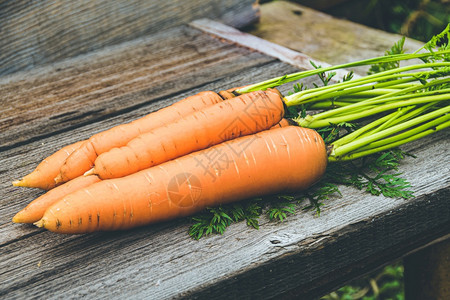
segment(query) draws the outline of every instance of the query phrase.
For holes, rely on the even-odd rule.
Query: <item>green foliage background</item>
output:
[[[323,300],[346,300],[361,299],[368,300],[383,299],[404,300],[403,267],[401,263],[397,263],[385,267],[381,270],[361,279],[355,281],[321,298]]]
[[[295,2],[321,10],[328,14],[389,32],[396,33],[421,41],[426,41],[432,36],[440,32],[450,21],[450,0],[342,0],[293,0]]]

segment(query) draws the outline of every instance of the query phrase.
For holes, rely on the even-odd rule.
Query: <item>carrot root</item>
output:
[[[27,184],[26,179],[22,178],[23,179],[13,181],[12,184],[13,186],[20,187],[26,187],[28,186],[28,182]]]
[[[162,126],[169,124],[194,112],[209,106],[223,101],[223,98],[217,93],[210,91],[205,91],[186,98],[169,106],[128,123],[113,127],[110,129],[96,134],[90,137],[78,150],[73,152],[66,160],[60,171],[59,175],[54,177],[55,182],[61,183],[75,178],[82,175],[92,167],[97,156],[113,148],[125,146],[131,140],[141,134]]]
[[[19,180],[12,181],[13,186],[22,187],[40,188],[41,189],[48,190],[54,188],[57,184],[54,180],[55,176],[60,172],[60,169],[67,157],[80,147],[85,141],[80,141],[64,147],[54,153],[45,159],[30,173]]]
[[[69,194],[48,208],[41,220],[34,225],[59,233],[76,234],[99,231],[122,230],[190,215],[205,208],[257,196],[295,190],[306,189],[319,180],[324,173],[327,163],[326,147],[320,135],[314,130],[293,126],[288,126],[235,139],[167,162],[125,177],[105,180]]]
[[[32,224],[40,228],[44,228],[45,226],[44,221],[42,220],[40,220],[35,222]]]
[[[92,168],[91,169],[87,171],[82,175],[85,176],[96,175],[95,170],[96,169]]]
[[[63,178],[61,174],[58,174],[54,179],[55,185],[60,185],[58,184],[64,183],[65,180]]]
[[[267,91],[257,91],[235,97],[226,101],[209,106],[168,125],[161,127],[140,135],[132,140],[125,147],[114,148],[107,152],[100,154],[95,161],[94,172],[102,179],[122,177],[196,151],[201,150],[228,140],[266,130],[279,123],[284,114],[284,105],[282,97],[271,89]]]
[[[224,91],[217,93],[206,91],[186,98],[170,106],[136,120],[130,123],[117,126],[91,137],[85,145],[86,140],[77,142],[62,148],[42,161],[35,170],[21,179],[13,181],[12,185],[18,187],[27,187],[40,188],[45,190],[49,190],[62,183],[79,176],[92,167],[93,160],[95,160],[95,153],[107,151],[112,147],[125,145],[117,141],[117,137],[123,134],[128,135],[133,131],[132,135],[136,135],[157,127],[171,122],[193,111],[196,111],[212,104],[234,97],[235,95],[229,92]],[[64,168],[67,159],[74,152],[79,154],[82,152],[81,158],[69,158],[74,161],[70,168]],[[103,147],[104,142],[111,142],[114,146],[103,148]],[[129,127],[134,127],[131,131]],[[85,163],[82,165],[78,162]]]
[[[23,209],[14,216],[12,220],[15,223],[32,223],[42,218],[46,209],[53,204],[65,196],[82,188],[84,188],[92,184],[101,181],[97,176],[86,176],[84,177],[79,177],[61,185],[54,188],[48,191],[44,194],[34,200],[30,203]]]
[[[286,126],[291,126],[290,122],[286,119],[283,118],[280,122],[274,125],[270,128],[269,129],[271,130],[279,128],[288,127]],[[89,170],[90,171],[85,172],[83,176],[100,175],[95,171],[95,167]]]

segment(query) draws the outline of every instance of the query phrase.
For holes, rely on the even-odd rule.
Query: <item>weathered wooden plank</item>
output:
[[[233,42],[239,45],[254,49],[269,56],[274,57],[282,61],[297,67],[300,69],[309,70],[313,69],[311,62],[318,66],[326,67],[331,65],[329,64],[315,59],[303,53],[291,50],[278,44],[269,41],[250,34],[243,33],[243,32],[220,23],[207,19],[199,19],[190,23],[191,26]],[[340,69],[335,71],[336,75],[332,80],[342,80],[342,78],[348,74],[348,71]]]
[[[349,188],[343,188],[343,198],[335,198],[328,201],[320,218],[306,212],[299,213],[282,223],[270,222],[263,218],[259,231],[249,228],[244,223],[234,225],[222,236],[213,236],[195,242],[187,237],[188,222],[181,220],[136,229],[132,231],[75,236],[57,235],[25,226],[2,225],[4,229],[22,234],[23,238],[2,245],[2,254],[0,263],[2,286],[0,294],[7,297],[32,295],[36,297],[47,296],[50,290],[54,297],[76,297],[88,295],[95,298],[118,297],[152,297],[160,299],[169,299],[180,296],[226,298],[235,296],[269,298],[299,287],[307,297],[328,291],[323,287],[335,286],[352,277],[402,254],[449,232],[450,209],[448,205],[449,194],[448,179],[440,175],[448,172],[448,159],[443,158],[450,140],[447,132],[407,147],[417,155],[418,159],[408,158],[401,169],[414,186],[417,198],[411,200],[389,199],[367,195]]]
[[[450,178],[441,175],[450,172],[449,158],[446,154],[450,141],[449,132],[443,132],[407,146],[404,148],[417,155],[418,159],[408,158],[400,169],[412,183],[417,197],[411,200],[393,199],[371,196],[350,188],[343,188],[343,197],[330,199],[326,204],[320,218],[308,212],[300,212],[283,223],[271,222],[263,218],[258,232],[242,223],[233,225],[223,236],[212,236],[195,242],[187,237],[188,220],[178,220],[128,231],[74,236],[57,235],[25,225],[11,224],[10,220],[14,213],[39,193],[38,191],[11,187],[9,182],[22,172],[30,171],[41,158],[63,145],[88,136],[95,132],[135,118],[187,95],[206,89],[215,90],[267,78],[291,69],[286,65],[258,53],[264,59],[248,68],[224,64],[224,68],[237,68],[216,79],[204,80],[201,86],[191,80],[192,89],[178,89],[165,100],[145,102],[138,107],[119,109],[127,103],[118,101],[116,113],[93,119],[92,124],[76,123],[76,130],[53,132],[51,136],[39,136],[19,145],[6,147],[0,153],[0,250],[0,295],[6,298],[76,298],[84,296],[95,298],[122,298],[126,297],[168,299],[183,297],[211,297],[215,298],[246,297],[271,298],[277,295],[313,298],[362,273],[449,233],[450,229],[449,186]],[[72,69],[84,68],[87,77],[91,69],[84,66],[102,58],[93,55],[93,61],[86,59],[85,64],[68,64]],[[104,96],[104,103],[116,96],[107,89],[97,93]],[[37,72],[33,80],[47,82],[44,73]],[[240,48],[243,56],[251,55],[251,50]],[[7,84],[16,84],[21,80],[10,80]],[[43,118],[35,123],[47,122]],[[89,93],[89,88],[80,92]]]
[[[0,133],[1,147],[6,147],[42,136],[49,136],[57,132],[73,128],[79,124],[84,124],[129,110],[137,108],[143,105],[210,82],[216,81],[246,68],[250,68],[273,61],[274,59],[253,51],[222,42],[218,39],[207,35],[191,27],[182,26],[161,33],[83,56],[68,60],[49,66],[0,78]]]
[[[318,60],[333,64],[339,64],[382,55],[396,43],[401,37],[400,35],[392,34],[345,20],[336,18],[301,5],[286,1],[274,1],[261,5],[261,16],[260,20],[249,33],[272,42],[305,54]],[[405,43],[405,50],[411,52],[421,47],[423,43],[408,38]],[[364,73],[367,68],[360,68],[356,71]]]
[[[192,0],[187,2],[178,0],[156,1],[141,1],[137,0],[127,1],[107,1],[103,0],[63,1],[58,0],[30,1],[22,0],[18,1],[3,1],[0,5],[0,30],[2,38],[0,42],[0,76],[21,70],[28,70],[37,66],[58,61],[62,59],[93,51],[108,45],[113,45],[165,30],[169,28],[185,24],[192,20],[203,17],[217,19],[231,26],[242,27],[256,21],[258,17],[258,7],[253,0]]]

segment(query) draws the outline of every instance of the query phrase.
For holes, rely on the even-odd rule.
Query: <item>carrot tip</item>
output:
[[[91,169],[85,172],[83,176],[87,176],[94,175],[96,174],[94,168]]]
[[[37,227],[41,228],[45,227],[44,221],[42,219],[38,221],[33,223],[33,225],[37,226]]]
[[[12,218],[12,222],[15,223],[22,223],[20,219],[20,215],[19,217],[20,212],[18,213]]]
[[[13,187],[14,186],[21,187],[26,186],[26,185],[23,180],[16,180],[12,182]]]
[[[61,174],[58,174],[54,179],[55,184],[59,184],[59,183],[63,182],[63,178],[62,178]]]
[[[35,219],[37,218],[33,218],[27,210],[26,208],[17,213],[12,219],[12,222],[15,223],[32,223],[37,220]]]

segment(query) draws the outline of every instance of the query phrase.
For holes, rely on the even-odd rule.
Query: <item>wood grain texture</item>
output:
[[[401,36],[374,29],[342,19],[338,19],[298,4],[285,1],[273,1],[261,5],[261,16],[260,20],[249,33],[267,40],[310,56],[318,60],[333,64],[339,64],[384,55],[385,51],[389,49],[399,40]],[[408,38],[405,43],[405,51],[410,52],[421,47],[423,43]],[[367,68],[360,68],[360,74],[364,73]]]
[[[344,188],[342,198],[336,197],[327,202],[319,218],[308,212],[298,213],[282,223],[272,222],[262,218],[260,230],[251,229],[242,223],[234,225],[222,236],[212,236],[195,242],[187,237],[188,221],[180,220],[141,228],[130,231],[76,236],[57,235],[28,226],[9,224],[13,212],[31,198],[35,191],[2,186],[1,238],[1,295],[7,298],[31,295],[44,298],[50,290],[55,297],[76,297],[87,296],[97,298],[118,297],[153,297],[159,299],[170,299],[184,296],[228,299],[236,296],[268,299],[283,293],[299,295],[299,288],[307,300],[326,292],[352,278],[399,257],[405,253],[448,232],[450,228],[450,210],[448,204],[450,193],[448,179],[440,175],[448,170],[449,161],[436,159],[445,157],[445,147],[449,147],[449,134],[441,135],[411,145],[408,149],[417,155],[417,159],[408,158],[401,168],[405,177],[411,180],[417,197],[409,201],[371,196],[350,188]],[[23,154],[10,152],[10,156],[1,160],[6,163],[23,160]],[[32,154],[37,142],[28,149]],[[11,177],[16,170],[7,170]]]
[[[315,59],[303,53],[289,49],[278,44],[238,30],[230,27],[218,22],[212,21],[209,19],[199,19],[190,23],[191,26],[237,44],[238,45],[254,49],[271,57],[276,58],[291,65],[298,67],[300,69],[309,70],[314,69],[311,62],[318,66],[326,67],[331,65],[329,64]],[[348,73],[348,71],[343,69],[333,71],[337,74],[332,80],[334,82],[342,80]],[[355,75],[356,78],[359,75]]]
[[[218,40],[190,27],[182,26],[152,36],[109,48],[96,53],[82,56],[45,67],[37,68],[29,72],[22,72],[0,78],[0,142],[0,148],[8,147],[41,136],[49,136],[57,132],[123,112],[141,107],[141,106],[207,83],[220,80],[243,69],[250,68],[275,60],[252,50],[252,52]]]
[[[193,0],[189,1],[171,0],[159,1],[155,0],[147,1],[137,0],[127,1],[123,0],[115,1],[96,0],[68,1],[55,0],[35,1],[18,0],[20,1],[3,1],[0,5],[0,32],[2,37],[0,41],[0,75],[8,74],[21,70],[28,70],[37,66],[58,61],[62,59],[93,51],[108,45],[113,45],[128,41],[186,23],[197,18],[206,17],[219,20],[229,25],[240,28],[256,21],[258,17],[258,6],[254,4],[254,0]]]
[[[232,225],[223,236],[211,236],[196,242],[188,237],[189,220],[182,219],[127,231],[73,236],[55,234],[26,225],[11,224],[11,219],[16,212],[41,193],[37,190],[11,187],[10,182],[33,169],[40,160],[62,146],[87,137],[97,132],[134,119],[201,90],[219,90],[270,78],[297,69],[261,53],[209,35],[185,25],[141,39],[48,66],[2,78],[1,91],[8,91],[0,105],[2,120],[0,161],[0,298],[41,298],[52,299],[89,297],[97,299],[140,298],[164,299],[189,298],[228,299],[237,297],[267,299],[277,296],[311,299],[328,292],[347,281],[450,233],[450,179],[442,174],[450,174],[450,161],[446,151],[450,146],[450,132],[442,132],[406,146],[417,158],[407,158],[400,169],[413,185],[416,198],[409,200],[375,197],[351,188],[342,188],[342,197],[337,196],[327,201],[320,218],[309,212],[299,212],[280,223],[261,218],[259,231],[240,223]],[[16,94],[24,96],[30,103],[22,102]],[[287,85],[281,91],[285,93],[291,89]]]

